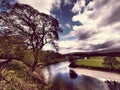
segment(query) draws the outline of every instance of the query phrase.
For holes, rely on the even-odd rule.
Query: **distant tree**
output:
[[[55,40],[58,40],[58,31],[60,31],[59,24],[57,20],[51,16],[43,13],[38,13],[40,12],[36,10],[32,7],[28,5],[24,4],[19,4],[17,3],[11,7],[9,13],[5,12],[0,12],[0,24],[5,25],[3,26],[9,28],[10,32],[12,32],[11,35],[14,35],[19,37],[24,45],[33,51],[34,57],[34,62],[32,66],[33,71],[38,62],[39,58],[39,52],[43,47],[44,45],[48,43],[53,45],[54,49],[55,47],[57,51],[58,49],[58,47],[56,43],[55,44]]]
[[[63,61],[65,61],[66,60],[63,55],[57,52],[51,51],[47,50],[49,51],[45,51],[43,52],[42,50],[40,57],[41,57],[41,61],[44,62],[45,65],[48,65],[56,63]]]
[[[111,56],[106,56],[104,59],[103,65],[106,67],[113,69],[114,68],[120,64],[120,63],[115,57]]]

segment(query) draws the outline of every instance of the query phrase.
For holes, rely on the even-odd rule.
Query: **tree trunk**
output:
[[[113,62],[111,62],[110,65],[111,69],[115,68],[113,66]]]
[[[32,67],[32,71],[34,71],[38,63],[39,58],[38,57],[39,54],[38,53],[40,52],[36,51],[32,53],[34,53],[34,61]]]
[[[34,71],[37,65],[38,61],[39,60],[34,60],[32,67],[32,71]]]

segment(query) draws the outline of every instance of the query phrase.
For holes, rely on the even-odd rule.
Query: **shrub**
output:
[[[110,56],[106,56],[104,59],[103,65],[108,68],[109,68],[113,69],[117,67],[120,63],[115,57]]]

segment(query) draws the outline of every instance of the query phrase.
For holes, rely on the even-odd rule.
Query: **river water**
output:
[[[42,76],[44,77],[41,77],[45,79],[43,80],[47,83],[59,83],[54,81],[56,81],[56,78],[60,80],[58,81],[62,81],[67,87],[71,87],[70,88],[66,90],[109,90],[106,83],[98,79],[88,76],[75,72],[73,69],[69,68],[70,62],[68,61],[64,62],[61,62],[57,64],[52,64],[54,65],[47,66],[41,69],[40,69],[36,72],[40,71],[39,72],[40,75],[42,71]]]

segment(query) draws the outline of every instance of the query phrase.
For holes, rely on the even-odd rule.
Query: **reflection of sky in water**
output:
[[[63,80],[64,81],[71,82],[73,79],[71,79],[70,74],[69,76],[70,70],[69,66],[71,62],[67,61],[65,62],[63,62],[53,65],[50,66],[50,80],[54,80],[54,79],[56,76]],[[77,79],[78,79],[80,75],[76,78]],[[75,80],[76,79],[74,79],[74,80]]]
[[[58,75],[65,75],[65,73],[67,77],[70,69],[69,67],[68,67],[70,63],[71,62],[66,61],[68,62],[62,62],[54,65],[50,65],[50,80],[54,80],[54,78]]]
[[[56,78],[56,76],[59,80],[65,82],[63,83],[71,89],[69,90],[83,90],[82,88],[86,88],[84,90],[109,90],[106,84],[103,82],[97,79],[87,76],[79,74],[77,74],[77,72],[75,72],[69,68],[70,62],[68,61],[66,62],[62,62],[57,64],[51,65],[43,69],[45,70],[43,70],[45,77],[46,75],[46,79],[51,82],[54,82]],[[77,76],[78,77],[72,78],[70,72],[72,71],[73,73],[73,77],[76,73]],[[57,83],[56,81],[55,83]]]

